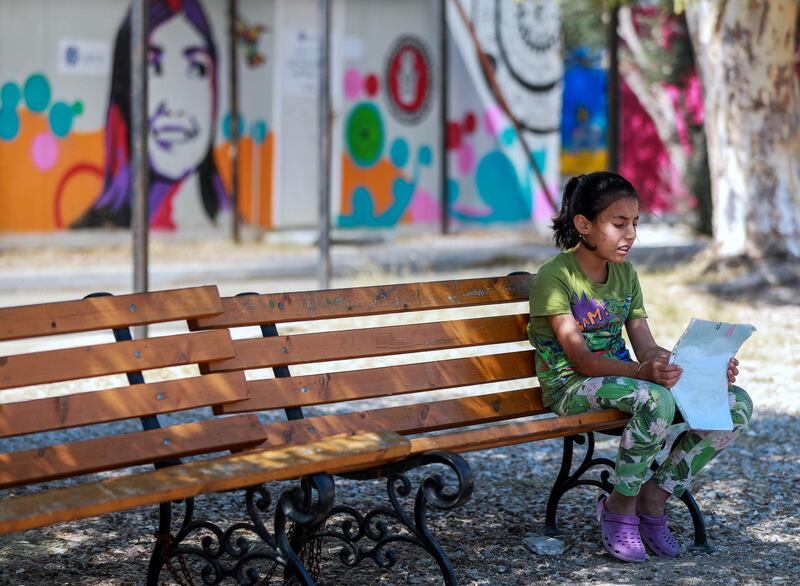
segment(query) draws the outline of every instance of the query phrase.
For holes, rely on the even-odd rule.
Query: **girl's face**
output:
[[[199,166],[210,147],[214,105],[213,94],[214,66],[206,41],[183,15],[179,14],[157,27],[150,36],[148,90],[150,131],[148,141],[148,149],[151,167],[159,174],[169,179],[176,180],[183,178]]]
[[[639,207],[637,199],[630,197],[622,197],[603,210],[592,222],[582,215],[575,216],[575,225],[585,242],[596,248],[592,253],[609,262],[621,263],[625,261],[637,235],[637,228],[639,217]]]

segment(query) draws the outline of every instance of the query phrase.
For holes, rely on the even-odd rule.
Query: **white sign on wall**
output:
[[[111,41],[103,41],[79,39],[61,39],[58,46],[58,69],[61,74],[108,76],[111,70]]]
[[[320,52],[319,37],[316,31],[305,29],[290,31],[284,37],[286,43],[285,47],[283,69],[283,94],[292,97],[316,97],[318,93]]]

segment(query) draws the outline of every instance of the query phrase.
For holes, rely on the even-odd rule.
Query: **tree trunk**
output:
[[[704,92],[705,124],[712,184],[714,237],[718,256],[722,258],[740,256],[800,259],[800,106],[798,81],[794,60],[795,38],[798,8],[796,0],[698,0],[687,3],[687,19]]]

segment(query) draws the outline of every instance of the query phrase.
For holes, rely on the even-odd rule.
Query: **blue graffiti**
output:
[[[62,138],[68,136],[72,129],[74,118],[82,113],[82,104],[78,101],[71,106],[63,101],[52,102],[52,93],[49,81],[43,74],[35,73],[28,77],[22,88],[13,82],[6,82],[0,89],[0,139],[7,141],[13,140],[19,134],[21,121],[17,109],[22,99],[28,110],[37,113],[46,113],[52,133],[57,137]]]
[[[393,141],[390,151],[390,157],[393,164],[397,167],[401,168],[405,166],[408,161],[409,155],[409,147],[407,141],[401,138],[398,138]]]
[[[527,220],[531,217],[533,207],[531,177],[532,169],[530,163],[526,168],[523,182],[520,181],[513,163],[503,151],[495,150],[485,155],[478,164],[475,176],[476,186],[479,198],[489,211],[482,216],[460,210],[455,206],[460,193],[460,186],[455,179],[448,179],[448,200],[451,216],[462,221],[484,224],[499,222],[511,223]],[[539,169],[544,169],[546,151],[538,150],[532,153],[535,162]]]
[[[48,117],[51,129],[54,135],[58,137],[64,137],[68,135],[72,127],[74,114],[72,108],[64,102],[60,101],[54,104],[50,110]]]
[[[368,227],[373,228],[386,228],[394,226],[399,222],[410,204],[420,180],[422,167],[429,167],[433,161],[433,153],[431,147],[423,144],[418,150],[411,181],[407,180],[401,176],[396,177],[392,184],[392,192],[393,200],[390,206],[381,214],[376,214],[373,195],[366,187],[360,186],[355,189],[352,195],[352,213],[348,215],[341,214],[338,218],[338,226],[344,228]],[[409,149],[408,144],[402,137],[394,140],[390,149],[390,156],[393,163],[398,167],[402,168],[407,164],[409,157]]]
[[[607,72],[599,66],[596,59],[584,49],[578,48],[568,60],[563,83],[563,98],[561,132],[562,149],[567,152],[604,150],[606,144],[607,116]]]
[[[409,204],[413,195],[414,185],[400,178],[396,178],[393,186],[394,200],[387,210],[381,214],[376,214],[374,208],[374,198],[368,189],[362,186],[357,187],[354,191],[352,197],[353,212],[349,215],[339,215],[338,220],[338,225],[343,228],[369,227],[374,228],[386,228],[391,227],[398,223]]]
[[[250,134],[254,142],[259,145],[264,143],[268,134],[268,127],[267,123],[263,120],[257,120],[251,124],[250,130]]]

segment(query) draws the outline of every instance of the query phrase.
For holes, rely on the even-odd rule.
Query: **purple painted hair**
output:
[[[92,206],[73,224],[72,228],[111,226],[130,226],[132,194],[130,164],[131,142],[130,131],[130,82],[131,10],[129,9],[115,39],[111,87],[106,120],[104,180],[102,192]],[[194,26],[206,42],[213,67],[211,76],[212,96],[212,120],[216,120],[218,104],[218,87],[216,74],[217,52],[210,25],[199,0],[150,0],[148,29],[151,34],[159,26],[180,13]],[[212,123],[211,137],[208,151],[197,169],[203,207],[213,221],[221,210],[229,206],[228,199],[213,157],[214,131],[216,125]],[[157,175],[151,168],[150,211],[151,219],[161,200],[175,183]]]

